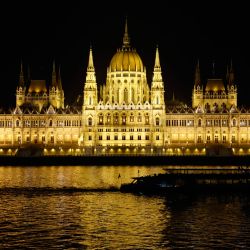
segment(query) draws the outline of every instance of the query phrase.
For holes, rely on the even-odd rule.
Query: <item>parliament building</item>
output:
[[[178,155],[219,155],[230,154],[241,155],[250,154],[250,111],[237,108],[237,87],[235,83],[232,64],[226,75],[226,82],[221,79],[208,79],[204,87],[201,82],[199,62],[196,67],[192,95],[192,106],[188,106],[181,103],[168,103],[165,99],[165,86],[163,80],[158,46],[155,52],[155,60],[152,78],[149,83],[146,74],[146,69],[141,58],[135,49],[131,47],[126,21],[122,47],[113,56],[107,69],[106,83],[102,85],[97,84],[92,48],[90,48],[85,82],[83,86],[83,100],[81,105],[64,106],[64,92],[60,74],[53,62],[53,68],[50,86],[43,80],[26,80],[21,66],[19,81],[16,91],[16,107],[9,111],[0,110],[0,155],[16,155],[20,149],[33,146],[41,149],[43,155],[107,155],[114,154],[145,155],[149,154]]]

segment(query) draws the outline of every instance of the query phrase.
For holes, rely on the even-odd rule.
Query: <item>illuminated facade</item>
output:
[[[227,74],[226,88],[222,79],[208,79],[204,90],[201,84],[199,62],[196,68],[194,86],[192,96],[192,108],[185,105],[176,105],[168,106],[164,98],[164,85],[158,48],[156,48],[154,69],[151,85],[147,83],[146,69],[138,53],[131,46],[126,22],[122,48],[117,50],[107,69],[106,84],[99,86],[96,80],[92,49],[90,49],[86,78],[83,88],[83,103],[81,107],[73,106],[64,108],[64,93],[61,82],[60,71],[56,73],[55,62],[53,67],[51,86],[47,89],[45,81],[41,80],[31,80],[28,88],[24,78],[23,71],[21,66],[19,82],[16,92],[16,108],[9,112],[0,114],[0,154],[14,154],[20,148],[32,145],[37,145],[44,150],[44,154],[71,154],[75,155],[86,154],[154,154],[178,155],[189,154],[250,154],[250,112],[244,109],[239,110],[237,106],[237,88],[234,81],[234,75],[232,65]]]

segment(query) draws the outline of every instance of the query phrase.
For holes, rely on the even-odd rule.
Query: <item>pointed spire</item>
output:
[[[86,81],[85,88],[96,88],[96,83],[95,70],[94,66],[93,59],[92,47],[90,45],[89,56],[89,57],[87,69]]]
[[[233,85],[234,83],[234,76],[233,65],[232,60],[231,58],[231,62],[229,74],[228,83],[229,85]]]
[[[29,84],[31,80],[31,75],[30,66],[28,65],[27,74],[27,78]]]
[[[160,70],[159,69],[161,70],[160,62],[159,53],[158,45],[157,44],[156,50],[155,63],[154,70],[158,70],[156,69]]]
[[[125,30],[123,40],[123,48],[129,48],[130,46],[130,39],[128,33],[128,29],[127,18],[126,16],[125,26]]]
[[[230,72],[233,71],[233,63],[231,58],[230,71]]]
[[[62,86],[61,75],[61,66],[59,66],[58,73],[58,86],[59,90],[62,90]]]
[[[57,85],[57,80],[56,71],[55,60],[53,60],[53,64],[52,79],[52,83],[51,83],[53,87],[56,87]]]
[[[21,61],[20,71],[19,78],[19,86],[22,86],[23,88],[24,84],[24,79],[23,68],[22,59]]]
[[[226,76],[226,80],[228,83],[229,79],[229,68],[227,64]]]
[[[88,65],[87,70],[88,71],[94,71],[93,55],[92,52],[92,46],[90,46],[89,57]]]
[[[215,75],[215,62],[213,60],[212,65],[212,74],[214,78]]]
[[[200,86],[201,85],[200,72],[199,59],[198,59],[195,72],[195,86]]]
[[[160,63],[159,52],[158,46],[157,45],[156,49],[155,64],[153,74],[152,87],[155,88],[164,88],[163,83],[161,67]]]
[[[172,102],[173,101],[174,103],[175,99],[175,95],[173,90]]]
[[[53,65],[53,73],[57,72],[56,71],[55,60],[54,58]]]

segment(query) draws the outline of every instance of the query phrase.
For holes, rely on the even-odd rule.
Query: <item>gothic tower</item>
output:
[[[53,62],[53,66],[52,77],[51,86],[49,90],[49,103],[54,107],[59,109],[60,108],[64,108],[64,92],[62,88],[61,78],[60,73],[60,69],[59,67],[58,78],[56,72],[55,61]]]
[[[231,60],[231,64],[230,69],[227,75],[227,82],[228,80],[227,84],[228,96],[228,103],[229,105],[237,107],[237,86],[235,84],[234,74],[232,62]]]
[[[85,131],[83,131],[83,135],[80,137],[85,138],[84,142],[86,146],[94,146],[94,144],[96,136],[95,130],[96,122],[96,108],[98,100],[97,91],[97,85],[93,60],[92,48],[90,47],[89,55],[89,59],[87,69],[86,79],[84,87],[83,96],[84,100],[83,101],[83,123],[85,127]]]
[[[159,51],[157,46],[156,51],[155,62],[153,74],[153,78],[151,88],[151,102],[153,109],[165,109],[164,92],[164,85],[162,77],[161,64],[160,66]]]
[[[193,91],[192,96],[192,107],[195,108],[199,106],[203,106],[203,88],[201,84],[200,72],[199,61],[200,60],[198,60],[195,71],[195,79]]]
[[[16,106],[22,106],[25,102],[25,93],[26,89],[25,84],[23,70],[23,66],[21,61],[21,67],[19,77],[19,81],[16,91]]]
[[[88,65],[87,70],[86,79],[84,87],[84,92],[83,96],[84,96],[83,106],[83,110],[90,109],[95,109],[95,105],[96,106],[98,101],[97,90],[97,85],[96,81],[95,70],[93,60],[92,48],[90,48]]]

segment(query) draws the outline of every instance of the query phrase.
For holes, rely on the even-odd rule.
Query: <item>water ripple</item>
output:
[[[52,171],[48,168],[31,169],[25,170],[17,168],[1,172],[0,179],[0,249],[247,249],[250,245],[250,198],[248,194],[233,193],[215,194],[178,195],[172,197],[125,194],[117,191],[117,168],[108,169],[108,175],[100,168],[77,168],[56,168]],[[137,172],[137,167],[130,169],[124,168],[124,173],[118,170],[122,174],[132,175]],[[17,175],[20,179],[15,182]]]

